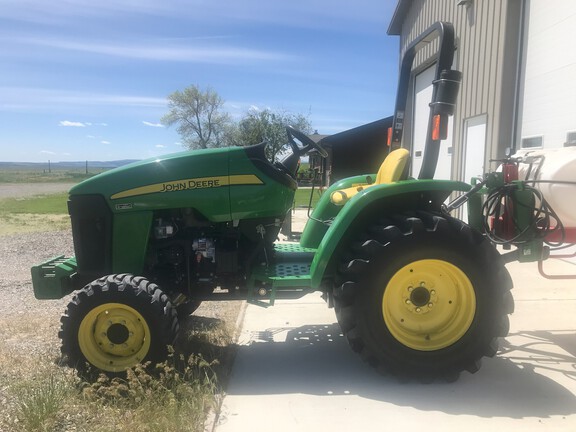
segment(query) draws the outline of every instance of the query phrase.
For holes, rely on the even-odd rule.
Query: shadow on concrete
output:
[[[309,325],[296,328],[271,328],[251,335],[250,343],[239,347],[228,395],[258,395],[299,393],[330,396],[353,395],[426,411],[437,411],[452,414],[465,414],[483,417],[503,417],[512,418],[535,417],[544,418],[556,415],[576,414],[576,396],[558,382],[537,372],[541,367],[553,374],[558,374],[576,381],[576,358],[570,355],[556,353],[546,348],[558,345],[570,353],[576,352],[576,330],[564,335],[543,331],[520,334],[527,342],[520,345],[512,345],[505,340],[502,354],[492,359],[484,359],[482,369],[476,374],[463,373],[456,383],[401,383],[393,377],[381,376],[359,359],[350,349],[337,324],[325,325]],[[274,337],[285,331],[286,342],[274,342]]]

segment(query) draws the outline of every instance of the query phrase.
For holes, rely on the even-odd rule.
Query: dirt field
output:
[[[12,197],[26,197],[30,196],[64,192],[68,191],[74,184],[70,183],[13,183],[15,184],[7,183],[0,183],[0,199]]]

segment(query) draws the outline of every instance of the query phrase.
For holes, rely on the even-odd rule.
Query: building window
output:
[[[566,138],[566,142],[564,143],[564,147],[575,146],[576,146],[576,131],[570,131],[572,132],[567,132]]]
[[[522,138],[522,142],[521,144],[522,148],[531,148],[542,147],[543,141],[543,137],[541,136],[536,136],[534,137],[530,137]]]

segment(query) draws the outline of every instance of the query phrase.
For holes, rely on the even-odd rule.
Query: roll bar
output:
[[[461,80],[461,72],[451,69],[455,48],[454,28],[452,24],[447,22],[437,22],[430,27],[413,41],[407,48],[402,60],[393,121],[390,144],[390,151],[401,146],[408,92],[411,79],[413,62],[417,52],[439,37],[439,48],[436,54],[436,68],[429,119],[422,166],[419,175],[418,179],[430,179],[434,177],[439,155],[440,141],[447,138],[448,117],[453,114]]]

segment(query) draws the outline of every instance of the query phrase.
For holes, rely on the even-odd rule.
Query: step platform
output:
[[[267,266],[263,265],[253,271],[248,281],[248,302],[254,304],[262,306],[273,306],[275,301],[278,297],[285,298],[299,298],[311,292],[310,285],[311,281],[310,268],[316,249],[302,247],[297,243],[277,243],[274,248],[274,261]]]

